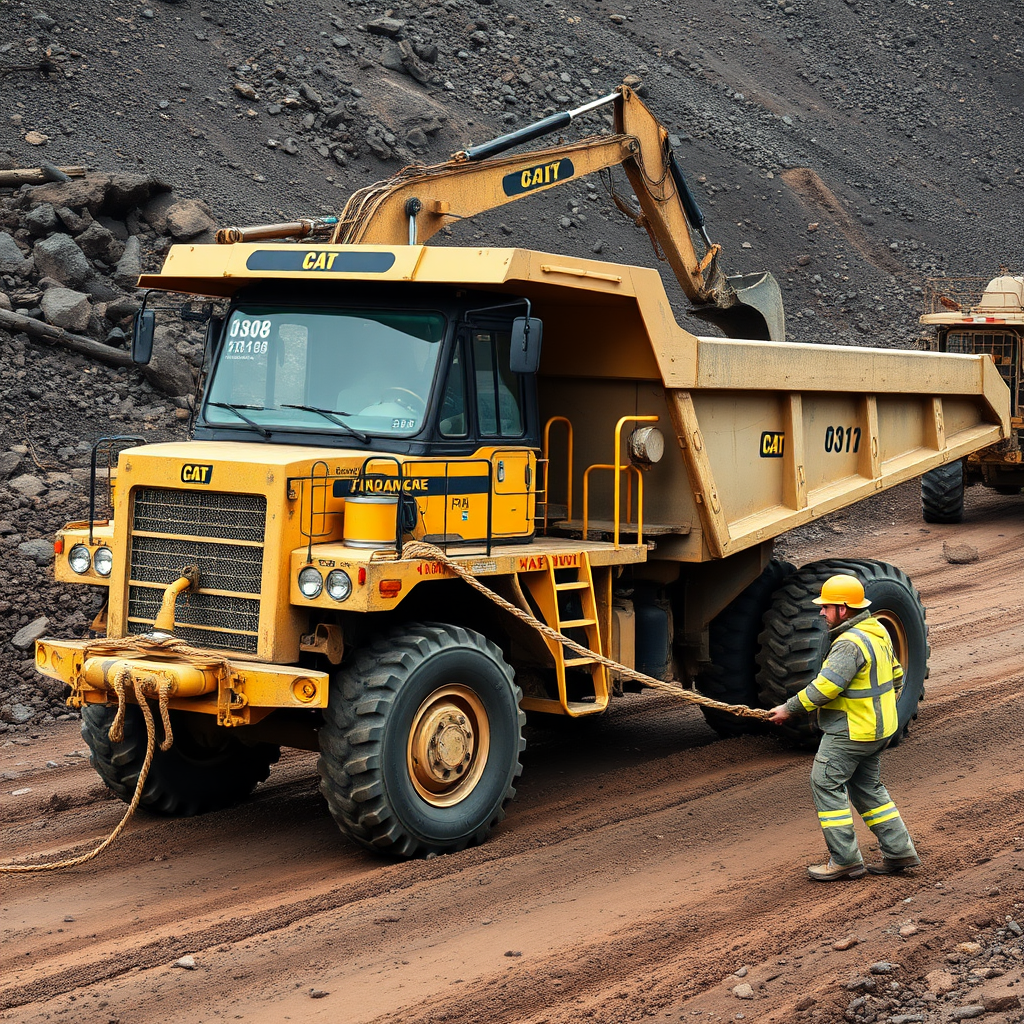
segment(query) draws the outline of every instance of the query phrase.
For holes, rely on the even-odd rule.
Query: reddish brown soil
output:
[[[849,512],[786,543],[786,555],[799,563],[837,554],[882,558],[909,572],[927,604],[933,654],[927,696],[910,740],[885,755],[884,773],[926,864],[912,877],[873,877],[825,886],[807,880],[803,867],[823,854],[807,786],[809,760],[765,738],[716,741],[698,714],[661,695],[623,699],[603,721],[532,733],[522,785],[505,823],[482,848],[410,864],[381,861],[341,837],[318,797],[313,754],[287,755],[249,804],[232,811],[181,821],[139,815],[113,847],[90,864],[66,871],[0,878],[0,1020],[31,1022],[302,1021],[513,1022],[526,1024],[652,1020],[842,1021],[850,996],[845,983],[883,959],[897,965],[894,977],[905,984],[945,965],[947,952],[1005,914],[1024,916],[1024,775],[1020,702],[1024,643],[1024,499],[971,492],[962,527],[924,527],[906,490],[902,499],[882,495],[859,520]],[[124,809],[99,786],[74,725],[62,724],[0,744],[0,840],[4,859],[38,852],[56,858],[87,850],[113,828]],[[943,541],[975,545],[981,560],[966,566],[946,563]],[[730,993],[743,966],[755,998],[741,1001]],[[1020,993],[1010,972],[991,984]],[[860,942],[841,952],[832,943],[851,934]],[[185,954],[195,958],[194,971],[173,966]],[[1014,1014],[989,1013],[985,1022],[1019,1020]],[[898,928],[913,923],[917,934],[901,939]]]

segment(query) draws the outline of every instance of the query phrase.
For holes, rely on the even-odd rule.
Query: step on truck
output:
[[[161,701],[160,738],[174,743],[155,752],[140,804],[160,814],[193,814],[233,805],[267,777],[283,745],[317,751],[320,787],[342,832],[368,847],[397,857],[449,852],[483,840],[502,817],[521,771],[525,715],[573,719],[602,714],[636,682],[585,652],[734,705],[771,706],[812,679],[829,644],[812,598],[833,571],[857,572],[907,671],[899,703],[900,735],[917,712],[929,661],[924,607],[906,574],[882,561],[835,559],[798,568],[773,557],[773,541],[787,531],[1010,436],[1006,386],[988,357],[786,343],[777,286],[770,274],[726,275],[661,126],[625,87],[610,96],[615,133],[510,157],[508,150],[563,123],[553,118],[431,168],[414,169],[353,196],[339,218],[221,231],[219,244],[173,246],[160,271],[140,278],[148,297],[132,338],[135,359],[148,359],[160,295],[202,297],[208,319],[205,379],[188,441],[146,444],[120,437],[96,443],[117,462],[106,483],[94,472],[89,517],[57,532],[57,578],[108,589],[96,639],[42,638],[35,649],[38,671],[68,684],[97,773],[126,802],[133,797],[148,743],[140,702]],[[424,244],[452,221],[620,163],[635,189],[642,220],[670,261],[695,311],[720,325],[728,337],[698,337],[679,326],[657,270],[518,248]],[[710,707],[707,721],[726,736],[759,724]],[[506,608],[527,613],[579,644],[570,650]],[[507,600],[500,607],[465,582],[455,566]],[[788,733],[796,744],[812,737],[808,726]]]
[[[931,278],[925,283],[925,312],[919,321],[934,331],[927,344],[931,351],[987,356],[993,363],[1010,391],[1010,435],[985,448],[946,463],[921,477],[922,517],[929,523],[959,523],[963,520],[966,488],[977,483],[1003,494],[1020,494],[1024,483],[1024,309],[1024,276],[1004,271],[995,278]]]

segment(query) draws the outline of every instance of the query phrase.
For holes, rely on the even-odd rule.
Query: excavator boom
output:
[[[618,205],[648,231],[655,250],[670,266],[693,307],[691,313],[716,324],[729,337],[782,342],[786,336],[780,287],[769,272],[727,276],[718,263],[722,247],[710,241],[702,213],[670,148],[667,130],[628,86],[620,86],[615,92],[570,111],[558,113],[519,130],[458,153],[441,165],[408,167],[391,178],[353,192],[337,220],[329,241],[336,244],[423,244],[446,225],[621,164],[641,207],[637,215],[615,197]],[[506,151],[567,126],[574,118],[604,105],[613,106],[615,134],[590,136],[573,143],[502,156]],[[266,228],[231,228],[218,233],[218,241],[248,241],[266,237]],[[694,248],[693,233],[701,236],[705,254],[700,258]]]
[[[487,143],[457,153],[445,164],[407,169],[392,178],[354,193],[342,212],[332,242],[394,244],[405,240],[425,242],[445,225],[614,166],[622,165],[642,210],[636,221],[647,229],[656,250],[662,252],[698,316],[716,323],[727,336],[785,341],[784,313],[778,284],[769,272],[727,276],[719,266],[720,247],[708,238],[703,215],[668,144],[668,133],[633,91],[623,85],[613,93],[571,111],[558,114]],[[604,105],[613,106],[616,134],[588,137],[577,142],[504,157],[498,154],[569,125],[572,119]],[[694,249],[691,231],[700,232],[706,253],[701,259]]]

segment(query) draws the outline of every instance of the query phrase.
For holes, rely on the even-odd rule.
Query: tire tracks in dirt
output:
[[[660,695],[629,696],[580,733],[536,730],[518,799],[487,845],[454,855],[409,863],[385,863],[342,839],[321,803],[311,754],[289,755],[247,805],[188,821],[140,817],[102,862],[59,874],[4,880],[1,1004],[6,1019],[38,1024],[57,1015],[102,1024],[112,1016],[142,1024],[173,1019],[189,1024],[235,1013],[262,1024],[290,1017],[314,1024],[382,1024],[386,1021],[518,1024],[609,1024],[702,1014],[735,1015],[734,970],[746,963],[759,1020],[791,1024],[800,998],[814,997],[821,1019],[840,1019],[849,999],[844,982],[878,959],[897,962],[903,982],[941,965],[952,943],[969,939],[979,919],[1007,913],[1024,895],[1024,776],[1019,749],[1024,611],[1016,594],[1024,593],[1020,506],[1000,497],[990,516],[966,524],[962,535],[884,516],[843,539],[847,557],[880,557],[903,565],[930,607],[933,676],[909,741],[885,754],[884,773],[926,863],[917,874],[822,887],[805,879],[804,864],[820,859],[822,845],[808,791],[809,760],[761,736],[714,742],[698,711]],[[48,815],[48,796],[86,797],[96,781],[85,762],[57,776],[40,775],[38,813],[0,827],[5,851],[75,846],[104,831],[121,804],[100,800]],[[963,536],[979,548],[981,566],[951,566],[942,558],[942,540]],[[798,562],[839,554],[818,540],[787,552]],[[838,952],[831,943],[853,931],[861,945]],[[195,972],[172,967],[184,953],[197,959]],[[904,921],[920,927],[910,940],[897,935]],[[311,1002],[311,986],[331,994]]]

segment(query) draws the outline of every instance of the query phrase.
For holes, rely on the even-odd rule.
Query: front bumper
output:
[[[66,704],[77,708],[89,703],[110,704],[117,700],[113,682],[119,678],[125,683],[126,698],[137,702],[137,692],[155,700],[162,689],[168,691],[170,708],[216,715],[218,726],[237,726],[254,724],[276,709],[319,709],[327,706],[329,677],[325,672],[289,666],[235,660],[196,652],[190,656],[160,649],[159,639],[139,650],[136,637],[122,642],[66,641],[43,638],[36,642],[36,669],[42,674],[62,681],[72,688]]]

